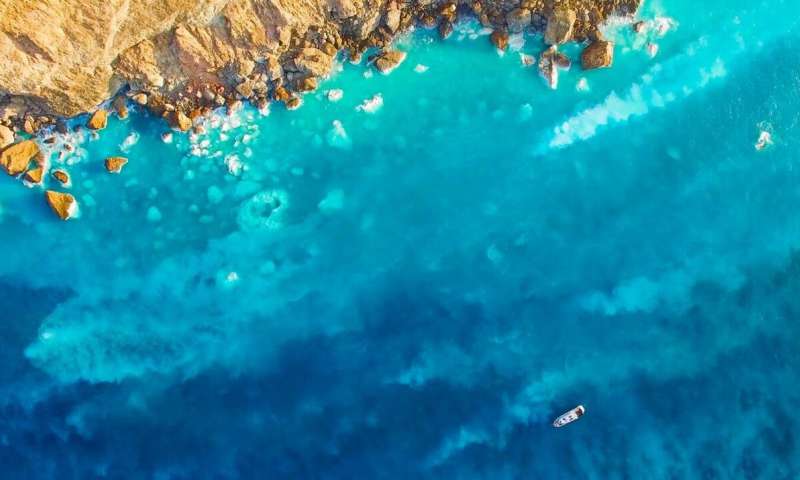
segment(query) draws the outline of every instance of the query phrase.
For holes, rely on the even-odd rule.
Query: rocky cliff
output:
[[[189,112],[246,99],[260,104],[277,98],[291,104],[295,93],[316,87],[316,78],[327,73],[337,52],[344,50],[356,58],[369,47],[387,47],[394,35],[418,23],[438,30],[446,38],[459,15],[472,15],[497,32],[492,38],[500,48],[508,31],[540,30],[551,44],[572,40],[598,40],[597,26],[611,14],[633,14],[641,0],[469,0],[456,3],[450,0],[424,0],[408,2],[396,0],[0,0],[0,118],[7,124],[33,131],[62,117],[95,110],[100,103],[123,91],[158,114],[177,116],[174,112]]]

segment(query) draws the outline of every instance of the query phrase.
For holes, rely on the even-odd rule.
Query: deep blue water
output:
[[[5,246],[0,273],[0,477],[14,479],[351,479],[355,478],[552,479],[800,478],[799,422],[793,410],[800,400],[800,94],[800,5],[793,1],[711,0],[703,3],[664,0],[645,5],[643,19],[672,18],[670,31],[636,36],[627,25],[608,26],[618,46],[613,70],[562,72],[558,90],[550,91],[532,69],[523,68],[516,50],[499,57],[475,24],[461,25],[452,39],[441,43],[432,32],[418,32],[400,41],[409,58],[390,76],[366,75],[366,66],[345,64],[294,112],[273,105],[268,115],[248,108],[230,117],[218,112],[203,135],[160,140],[166,125],[138,111],[125,121],[114,119],[97,140],[82,133],[59,139],[50,162],[69,171],[81,216],[63,224],[48,210],[40,187],[26,188],[16,179],[0,178],[0,230]],[[552,418],[581,402],[588,412],[580,421],[556,431]],[[122,153],[131,159],[120,176],[105,173],[102,158]],[[377,94],[384,102],[374,113],[356,109]],[[521,51],[538,54],[542,40],[528,36]],[[75,154],[57,158],[62,141],[78,146]],[[761,151],[753,147],[763,131],[774,143]],[[344,90],[340,102],[326,99],[331,89]],[[648,41],[660,45],[654,59],[647,54]],[[576,60],[577,46],[565,49]]]

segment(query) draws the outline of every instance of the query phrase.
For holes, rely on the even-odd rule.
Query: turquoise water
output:
[[[81,216],[63,224],[48,209],[41,190],[0,178],[0,229],[6,248],[0,262],[0,464],[3,478],[216,478],[581,478],[798,478],[800,472],[795,406],[800,398],[800,253],[800,49],[799,5],[792,1],[709,0],[700,10],[692,1],[647,3],[641,16],[672,18],[670,31],[637,37],[626,27],[610,25],[608,35],[618,42],[613,70],[563,72],[554,92],[512,51],[498,57],[477,25],[464,23],[447,43],[420,31],[399,41],[409,58],[390,76],[367,75],[365,66],[346,63],[295,111],[247,109],[209,119],[207,134],[161,140],[166,125],[138,111],[124,121],[114,119],[97,140],[81,132],[63,140],[78,146],[76,153],[50,162],[69,171]],[[580,402],[588,412],[579,422],[557,431],[549,425],[554,417]],[[106,174],[102,159],[120,153],[131,158],[121,175]],[[527,54],[541,51],[540,38],[512,41]],[[383,104],[372,113],[356,107],[378,95]],[[774,143],[761,151],[753,147],[764,130]],[[343,90],[341,101],[327,100],[331,89]],[[660,46],[654,58],[647,54],[649,40]]]

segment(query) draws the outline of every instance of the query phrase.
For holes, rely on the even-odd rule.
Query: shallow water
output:
[[[62,224],[48,210],[41,190],[0,178],[0,227],[7,249],[0,262],[0,470],[5,478],[766,478],[796,478],[800,473],[794,406],[800,398],[798,342],[800,307],[800,115],[800,6],[790,0],[685,2],[668,0],[646,4],[641,16],[673,18],[669,32],[636,37],[626,25],[610,25],[608,34],[618,42],[613,70],[562,72],[558,90],[550,91],[514,50],[498,57],[476,24],[462,24],[446,43],[420,31],[399,41],[409,58],[388,77],[347,63],[296,111],[244,109],[233,116],[215,115],[205,135],[160,140],[166,125],[138,111],[125,121],[113,120],[98,140],[76,134],[77,154],[50,161],[69,170],[81,217]],[[588,414],[571,426],[555,431],[551,419],[581,402]],[[118,153],[131,158],[121,175],[106,174],[101,159]],[[522,52],[538,54],[542,41],[525,37]],[[775,142],[761,152],[753,147],[763,130]],[[340,101],[329,101],[326,91],[342,89]],[[660,45],[654,59],[648,55],[647,42]]]

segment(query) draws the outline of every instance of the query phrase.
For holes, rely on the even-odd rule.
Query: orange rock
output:
[[[169,123],[171,127],[176,128],[184,132],[188,131],[192,128],[193,121],[182,112],[178,110],[174,111],[175,112],[170,112],[167,118]]]
[[[0,165],[6,170],[9,175],[18,175],[26,171],[31,161],[39,155],[40,151],[38,146],[33,140],[23,140],[4,149],[0,153]]]
[[[70,180],[70,178],[67,172],[63,170],[56,170],[52,172],[52,176],[62,184],[68,184]]]
[[[94,130],[100,130],[106,128],[107,124],[107,111],[100,109],[95,112],[87,123],[87,128]]]
[[[586,47],[583,51],[581,55],[582,66],[584,70],[589,70],[599,68],[603,68],[611,66],[613,62],[614,43],[602,40],[596,40]]]
[[[128,159],[124,157],[110,157],[105,160],[105,166],[108,172],[113,173],[120,173],[124,165],[128,163]]]
[[[48,190],[46,193],[46,199],[53,212],[63,220],[67,220],[73,216],[77,207],[76,199],[71,194]]]
[[[42,182],[43,174],[43,167],[37,167],[27,171],[24,176],[25,180],[29,182],[34,184],[38,184]]]

